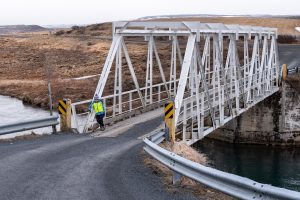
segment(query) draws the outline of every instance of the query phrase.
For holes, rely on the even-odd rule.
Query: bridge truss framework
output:
[[[277,35],[277,29],[264,27],[229,25],[211,23],[189,22],[116,22],[113,28],[113,40],[95,92],[106,101],[111,98],[111,114],[107,117],[114,121],[123,117],[142,109],[147,110],[157,104],[161,105],[168,100],[173,100],[175,104],[175,124],[178,137],[188,144],[192,144],[247,110],[262,100],[279,90],[281,71],[278,60]],[[142,88],[135,73],[135,68],[131,60],[125,39],[132,38],[126,42],[132,41],[141,36],[147,43],[147,58],[145,78],[145,84]],[[163,40],[160,38],[167,38],[171,45],[170,67],[163,66],[157,46]],[[124,91],[122,76],[125,60],[135,87],[135,90]],[[114,94],[107,96],[102,96],[112,67],[115,67],[114,86]],[[154,64],[156,60],[162,83],[154,84],[153,80]],[[85,133],[94,119],[94,114],[90,113],[83,129]],[[91,100],[72,104],[73,112],[76,116],[75,106],[92,101]],[[185,52],[182,51],[182,42],[185,46]]]

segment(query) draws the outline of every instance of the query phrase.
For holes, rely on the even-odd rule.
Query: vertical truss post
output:
[[[255,96],[253,97],[257,98],[258,94],[258,90],[256,90],[254,89],[258,87],[259,69],[261,60],[260,57],[261,46],[260,44],[262,40],[262,36],[263,35],[259,34],[259,39],[257,51],[257,58],[255,64],[255,70],[254,75],[255,79],[253,85],[253,93]]]
[[[275,53],[275,38],[276,37],[272,36],[271,43],[270,54],[267,67],[267,91],[270,91],[271,89],[272,77],[273,79],[271,71],[272,67],[273,60],[276,55],[274,55]]]
[[[173,36],[175,37],[173,38],[175,41],[177,52],[177,53],[179,60],[180,65],[182,66],[183,61],[180,47],[177,36]]]
[[[197,106],[196,104],[197,121],[197,125],[198,139],[200,139],[204,137],[203,132],[201,132],[201,116],[200,111],[201,113],[200,106],[200,96],[199,92],[200,84],[200,78],[198,70],[197,59],[197,48],[195,47],[194,53],[193,58],[194,56],[193,66],[194,70],[193,71],[194,78],[195,80],[195,84],[194,84],[196,91],[195,89],[196,100]],[[195,44],[197,47],[197,42]]]
[[[214,54],[215,62],[214,73],[216,81],[217,89],[218,99],[217,103],[219,108],[219,120],[217,126],[221,125],[220,124],[221,118],[220,114],[222,113],[223,114],[225,112],[221,112],[222,108],[221,95],[222,97],[221,84],[220,70],[223,69],[223,58],[221,57],[222,53],[221,54],[220,40],[219,42],[220,36],[216,35],[214,35],[214,42],[215,56]],[[224,116],[221,117],[224,118]],[[215,94],[215,91],[214,92]]]
[[[252,100],[252,87],[253,73],[255,64],[257,57],[258,41],[259,43],[258,39],[258,35],[256,35],[254,41],[252,54],[251,63],[248,79],[248,85],[246,93],[247,91],[247,103],[250,103]]]
[[[211,72],[210,74],[211,68],[210,63],[211,63],[210,59],[211,49],[210,34],[209,36],[207,33],[206,38],[207,43],[208,41],[207,46],[208,44],[207,49],[206,57],[205,61],[206,59],[205,68],[205,72],[203,73],[207,74],[208,85],[209,84],[211,84]]]
[[[249,51],[248,38],[250,38],[246,35],[244,35],[244,62],[243,75],[244,81],[243,79],[244,89],[245,91],[247,87],[247,81],[246,81],[249,75]]]
[[[213,105],[215,108],[216,100],[216,79],[219,77],[216,77],[216,64],[217,66],[216,61],[217,63],[216,58],[217,60],[216,51],[217,45],[215,44],[216,38],[213,34],[212,38],[213,38],[212,50],[213,48],[212,57],[213,57],[212,64],[212,70],[211,68],[212,76],[212,80],[211,84],[212,84],[213,91],[212,96],[213,94]],[[215,116],[215,113],[214,114]]]
[[[189,90],[191,102],[191,118],[193,122],[194,120],[194,115],[195,117],[194,111],[195,113],[194,109],[195,105],[197,108],[196,93],[196,87],[195,74],[194,76],[195,70],[195,60],[194,51],[193,54],[190,68],[189,75]],[[191,127],[192,131],[192,140],[196,140],[197,136],[197,135],[194,130],[194,126]],[[197,119],[197,114],[198,114],[196,110],[196,121]]]
[[[235,93],[235,100],[236,106],[235,104],[236,110],[236,114],[239,114],[240,106],[240,97],[239,92],[240,94],[239,87],[239,73],[238,73],[240,69],[238,63],[239,63],[238,58],[237,51],[236,38],[239,38],[236,36],[232,35],[232,46],[233,44],[232,53],[232,61],[233,73],[233,77]]]
[[[279,84],[279,78],[281,75],[281,69],[279,65],[279,61],[278,50],[278,46],[276,41],[274,39],[275,45],[275,64],[274,64],[276,79],[276,85],[278,88]]]
[[[147,62],[146,75],[145,98],[146,103],[148,103],[152,104],[153,97],[153,86],[152,88],[153,82],[153,37],[150,36],[150,38],[148,42],[148,49]]]
[[[186,135],[187,121],[187,103],[186,101],[182,102],[184,103],[183,112],[183,126],[182,135],[182,139],[185,143],[186,139]]]
[[[172,39],[172,45],[171,58],[170,75],[170,82],[169,84],[170,92],[172,92],[172,95],[175,96],[176,94],[176,88],[177,82],[176,84],[177,77],[176,79],[177,65],[177,58],[176,54],[177,50],[177,36],[173,36]],[[173,93],[172,91],[173,89]]]
[[[122,52],[121,47],[120,45],[117,53],[116,56],[116,60],[115,77],[114,91],[113,106],[113,117],[117,116],[116,115],[116,113],[122,113]],[[118,97],[118,106],[117,108],[117,103],[116,101]]]

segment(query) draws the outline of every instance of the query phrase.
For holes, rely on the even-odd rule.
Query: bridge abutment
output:
[[[283,82],[281,89],[278,92],[267,98],[238,117],[229,122],[224,126],[220,128],[207,136],[211,138],[234,143],[264,144],[277,145],[283,145],[300,146],[300,94],[299,90],[300,80],[299,75],[289,77],[287,81]]]

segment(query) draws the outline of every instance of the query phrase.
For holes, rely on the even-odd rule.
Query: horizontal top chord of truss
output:
[[[229,25],[220,23],[211,23],[189,22],[191,21],[185,22],[149,22],[133,21],[128,22],[114,22],[113,27],[113,33],[130,36],[133,35],[145,35],[149,34],[158,35],[170,35],[174,34],[179,35],[186,35],[192,33],[226,33],[247,34],[251,35],[252,34],[260,34],[277,35],[277,29],[273,28],[256,26]]]

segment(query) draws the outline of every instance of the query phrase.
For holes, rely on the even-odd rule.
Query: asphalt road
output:
[[[167,191],[163,185],[162,179],[157,176],[148,168],[144,166],[141,154],[143,143],[136,138],[153,130],[161,123],[161,119],[159,118],[137,125],[115,138],[93,138],[88,136],[69,134],[44,136],[38,139],[22,141],[16,141],[12,143],[0,143],[0,199],[53,199],[57,200],[70,199],[82,199],[86,200],[90,199],[117,200],[123,199],[133,200],[162,199],[166,200],[170,199],[197,199],[193,195],[183,191],[172,193]]]
[[[280,65],[285,64],[287,64],[288,68],[291,68],[300,67],[300,45],[295,45],[279,44],[278,47],[280,63]]]

